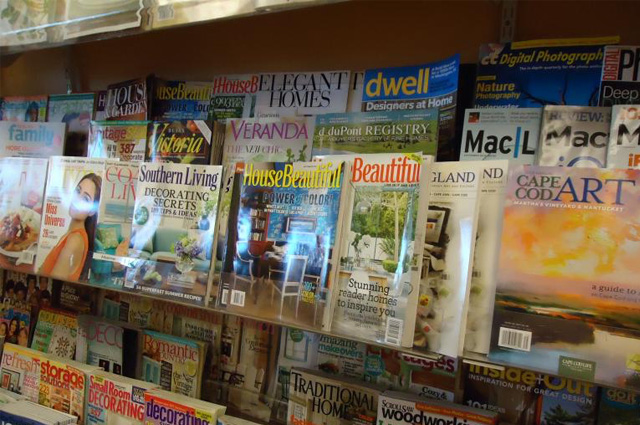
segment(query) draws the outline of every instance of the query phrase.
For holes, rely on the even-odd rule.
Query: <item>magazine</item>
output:
[[[598,387],[593,384],[510,367],[493,368],[489,365],[466,361],[463,365],[463,404],[470,407],[478,408],[497,413],[500,421],[514,425],[543,425],[557,423],[595,423]]]
[[[211,267],[211,258],[215,255],[214,242],[222,172],[222,166],[195,165],[167,163],[141,163],[139,169],[137,190],[140,195],[136,197],[129,254],[132,260],[126,270],[125,288],[202,305],[208,295],[209,271]]]
[[[201,391],[202,375],[206,354],[207,345],[201,342],[148,330],[144,330],[142,377],[144,381],[154,383],[163,389],[195,398],[200,398]]]
[[[438,146],[438,109],[432,108],[415,111],[363,112],[356,112],[340,114],[325,114],[316,116],[315,131],[313,138],[313,157],[340,154],[381,153],[420,152],[436,156]]]
[[[49,95],[47,115],[47,121],[67,124],[64,156],[86,156],[87,148],[87,142],[89,131],[89,125],[93,115],[94,99],[94,93],[81,93],[83,94]]]
[[[589,167],[604,168],[606,164],[607,150],[611,117],[611,108],[603,107],[546,106],[544,108],[540,136],[539,149],[537,165],[546,166]]]
[[[125,377],[102,371],[97,371],[90,374],[88,378],[88,388],[86,406],[86,421],[88,425],[108,425],[112,424],[125,425],[135,425],[143,423],[145,411],[145,403],[144,394],[150,390],[158,387],[154,384]]]
[[[26,158],[0,158],[0,267],[27,273],[33,273],[42,217],[44,192],[48,159]]]
[[[409,154],[367,154],[347,156],[328,156],[324,160],[334,160],[342,158],[351,162],[351,177],[348,183],[350,190],[349,197],[341,205],[347,209],[342,221],[344,237],[340,238],[340,261],[336,288],[333,292],[336,298],[332,331],[345,336],[357,335],[360,339],[398,346],[411,346],[413,339],[412,333],[415,323],[421,262],[419,257],[423,249],[425,227],[418,224],[426,222],[426,211],[428,204],[429,182],[427,176],[431,169],[431,156],[423,158],[421,153]]]
[[[93,312],[98,303],[98,295],[100,295],[93,287],[66,282],[56,281],[56,285],[54,285],[52,293],[53,305],[58,306],[64,310],[78,314],[89,314]]]
[[[484,161],[458,162],[434,163],[431,172],[431,191],[426,225],[422,261],[422,266],[416,324],[413,344],[415,349],[433,352],[453,357],[461,356],[465,332],[470,289],[471,270],[476,238],[480,191],[484,166]]]
[[[640,330],[637,322],[640,300],[634,293],[638,290],[637,273],[640,269],[637,259],[640,248],[636,238],[639,171],[566,167],[517,167],[511,171],[507,187],[492,336],[489,358],[493,361],[525,367],[572,378],[640,388],[640,373],[634,360],[640,351]]]
[[[607,168],[640,168],[640,104],[638,105],[614,105],[612,108],[612,114],[607,156]]]
[[[254,117],[271,117],[305,115],[314,115],[328,113],[342,113],[346,111],[350,78],[350,71],[338,71],[302,72],[266,73],[259,75]]]
[[[616,388],[601,388],[600,395],[597,422],[598,425],[618,425],[622,424],[633,425],[637,425],[640,418],[640,396],[636,393]]]
[[[365,71],[352,71],[351,74],[350,85],[350,89],[349,93],[348,98],[347,112],[360,112],[362,109],[362,102],[364,83],[364,79]]]
[[[320,334],[314,348],[317,351],[315,355],[316,360],[313,367],[326,373],[333,374],[338,374],[342,376],[358,379],[364,379],[365,373],[365,360],[367,352],[367,345],[362,342]]]
[[[212,155],[213,147],[212,129],[208,122],[200,120],[176,120],[172,121],[155,121],[150,124],[148,145],[146,159],[152,162],[178,163],[189,164],[210,164]]]
[[[212,424],[217,424],[217,418],[225,413],[227,407],[187,397],[158,389],[152,389],[144,393],[146,409],[145,407],[144,425],[194,424],[198,423],[202,425]],[[174,418],[174,421],[168,421],[167,418]]]
[[[52,354],[60,358],[70,359],[74,359],[76,350],[78,326],[78,320],[77,315],[66,311],[49,308],[42,308],[39,312],[38,319],[36,323],[30,348],[45,353]]]
[[[104,187],[99,205],[98,220],[95,232],[94,248],[92,254],[89,282],[95,285],[118,289],[123,288],[126,268],[130,262],[129,250],[131,235],[131,228],[136,197],[137,180],[139,164],[132,162],[122,162],[115,160],[105,160]]]
[[[222,159],[222,164],[226,166],[240,162],[273,162],[280,161],[284,162],[307,161],[311,160],[311,154],[313,134],[313,119],[301,117],[288,117],[284,118],[273,118],[227,119]]]
[[[347,423],[368,424],[373,425],[379,423],[376,419],[377,413],[378,400],[383,391],[384,387],[307,369],[292,368],[291,373],[287,421],[287,425],[297,425],[301,424],[314,425]]]
[[[139,121],[148,119],[149,107],[148,102],[149,82],[147,78],[140,78],[108,85],[107,90],[105,109],[105,116],[106,120],[112,120]],[[130,0],[133,1],[142,1],[140,0]]]
[[[640,104],[640,46],[606,46],[604,49],[604,57],[603,61],[600,88],[599,106],[613,106],[619,104]]]
[[[425,424],[441,424],[490,425],[497,425],[498,417],[496,413],[484,411],[480,409],[458,405],[449,402],[426,400],[416,395],[407,394],[393,391],[385,391],[380,397],[377,411],[378,425],[402,425]]]
[[[435,108],[439,110],[438,123],[438,160],[457,160],[459,147],[455,135],[456,110],[460,56],[456,54],[448,58],[437,62],[412,66],[372,69],[367,70],[364,75],[362,105],[362,111],[366,112],[377,111],[409,111]]]
[[[106,108],[107,90],[101,90],[95,93],[95,102],[93,112],[93,120],[98,121],[104,121],[107,119],[106,112]]]
[[[2,294],[0,308],[0,336],[3,341],[27,347],[32,333],[32,325],[36,320],[40,305],[40,300],[44,305],[44,300],[38,296],[38,279],[36,276],[7,270],[0,270],[0,275],[2,275]],[[45,277],[43,280],[48,281]]]
[[[0,387],[23,396],[27,399],[36,402],[39,400],[41,369],[41,365],[44,356],[42,353],[10,343],[5,343],[3,348],[2,361],[0,369]]]
[[[36,258],[36,269],[39,274],[67,281],[87,281],[91,257],[90,253],[94,250],[94,238],[103,178],[104,160],[68,157],[51,157],[49,166],[44,206],[44,211]]]
[[[154,95],[151,104],[151,119],[156,121],[167,120],[208,120],[212,94],[213,94],[213,86],[211,82],[177,81],[169,81],[155,78]]]
[[[234,190],[230,208],[231,212],[226,236],[222,236],[227,244],[222,270],[219,302],[229,310],[269,320],[278,319],[317,328],[329,329],[332,307],[332,283],[338,266],[336,241],[340,240],[340,216],[343,206],[345,167],[343,161],[327,162],[302,162],[286,163],[280,162],[239,164],[241,174],[234,177],[240,180],[238,190]]]
[[[65,123],[26,122],[0,121],[0,157],[36,157],[48,159],[51,156],[62,155],[65,144]]]
[[[248,118],[253,117],[256,103],[256,94],[258,90],[260,76],[257,74],[239,74],[237,75],[222,75],[214,77],[213,84],[213,88],[209,113],[208,121],[217,121],[224,122],[230,118]]]
[[[124,161],[141,162],[145,160],[147,141],[148,121],[92,121],[90,128],[87,157],[92,158],[110,158]]]
[[[547,105],[597,106],[598,94],[602,69],[605,45],[618,43],[620,37],[603,37],[598,38],[535,40],[501,44],[493,43],[481,45],[476,77],[474,107],[541,107]]]
[[[542,108],[484,108],[482,109],[466,109],[464,122],[460,160],[485,160],[506,159],[515,164],[533,164],[536,157],[542,112]]]
[[[48,97],[45,95],[40,95],[36,96],[8,96],[2,98],[2,109],[0,117],[3,121],[36,122],[42,122],[46,121],[47,107]]]
[[[67,0],[65,3],[65,11],[64,20],[66,21],[64,27],[64,40],[71,39],[92,34],[98,34],[124,30],[141,26],[141,21],[143,4],[143,0],[122,0],[118,1],[106,0],[96,0],[89,2],[81,0]]]
[[[500,237],[502,233],[503,215],[509,162],[505,160],[482,161],[482,175],[478,204],[478,218],[470,287],[469,306],[464,344],[465,350],[483,354],[487,354],[489,350],[495,295],[496,280],[500,247]]]

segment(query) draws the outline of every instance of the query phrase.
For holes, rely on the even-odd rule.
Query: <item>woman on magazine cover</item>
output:
[[[76,187],[69,209],[71,221],[67,231],[48,255],[41,267],[40,273],[44,275],[72,281],[86,280],[91,258],[89,254],[93,249],[98,207],[100,198],[102,178],[94,173],[89,173],[81,178]]]

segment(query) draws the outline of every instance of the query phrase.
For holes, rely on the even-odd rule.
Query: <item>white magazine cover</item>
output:
[[[209,120],[225,122],[229,118],[249,118],[254,116],[254,111],[256,103],[256,94],[258,90],[258,85],[260,77],[258,74],[230,74],[215,76],[213,80],[213,92],[209,112]]]
[[[40,122],[26,122],[0,121],[0,157],[33,157],[48,158],[51,156],[62,155],[64,147],[66,127],[66,123]]]
[[[640,168],[640,105],[614,105],[612,108],[612,116],[607,159],[607,168]]]

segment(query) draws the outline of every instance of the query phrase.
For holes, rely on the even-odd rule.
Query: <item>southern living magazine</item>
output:
[[[75,355],[77,341],[78,323],[77,315],[62,310],[58,310],[50,308],[42,308],[39,312],[38,319],[34,330],[30,348],[45,353],[52,354],[60,358],[73,359]]]
[[[27,122],[0,121],[0,157],[33,157],[48,158],[52,156],[63,154],[65,135],[65,123]]]
[[[617,104],[640,104],[640,46],[616,46],[606,46],[604,49],[604,56],[600,86],[600,91],[599,106],[613,106]]]
[[[479,199],[477,231],[475,241],[474,257],[472,263],[472,274],[470,286],[469,306],[464,344],[465,350],[486,354],[489,350],[495,295],[496,280],[500,245],[500,237],[502,233],[503,215],[509,162],[505,160],[482,161],[482,173]]]
[[[480,190],[484,166],[482,161],[474,162],[436,162],[431,169],[431,189],[427,219],[422,225],[427,226],[422,253],[422,267],[416,325],[413,343],[415,349],[433,352],[453,357],[459,356],[462,352],[469,298],[472,262],[476,237]]]
[[[287,420],[287,425],[297,425],[304,424],[311,425],[366,424],[373,425],[377,423],[376,417],[377,413],[378,400],[385,387],[347,378],[326,374],[322,372],[306,369],[292,368],[291,374]]]
[[[212,142],[212,129],[207,121],[199,120],[175,120],[173,121],[155,121],[150,124],[146,160],[153,162],[158,162],[192,164],[210,164],[213,149]]]
[[[97,226],[95,232],[94,248],[92,254],[89,282],[95,285],[119,289],[124,285],[126,266],[130,263],[129,250],[131,235],[131,229],[136,197],[137,180],[139,167],[138,163],[113,160],[105,160],[104,187],[100,201]]]
[[[64,40],[70,39],[92,34],[103,33],[123,30],[140,26],[141,22],[141,16],[143,4],[143,0],[125,0],[114,2],[110,0],[94,0],[90,2],[86,2],[82,0],[69,0],[65,2],[64,29]]]
[[[48,99],[46,95],[39,95],[37,96],[14,96],[2,98],[2,109],[0,117],[3,121],[36,122],[46,122],[47,106]]]
[[[10,391],[24,396],[31,401],[38,402],[40,389],[41,365],[44,356],[42,353],[17,345],[10,343],[5,343],[3,347],[2,362],[0,370],[0,387]]]
[[[496,425],[498,417],[496,413],[448,402],[427,400],[416,395],[392,391],[385,391],[380,397],[377,411],[378,425],[448,424],[454,425],[458,424],[473,425]]]
[[[224,415],[227,407],[219,405],[158,389],[151,389],[145,393],[145,406],[144,425],[178,425],[187,424],[216,425],[218,417]]]
[[[259,74],[238,74],[236,75],[221,75],[214,77],[213,84],[213,88],[209,113],[208,121],[217,121],[224,122],[230,118],[249,118],[254,116],[254,112],[256,101],[256,95],[260,78]]]
[[[125,161],[142,162],[145,158],[147,143],[148,121],[92,121],[90,127],[87,158],[109,158]]]
[[[618,43],[620,37],[602,37],[597,38],[536,40],[507,43],[503,44],[491,43],[480,46],[476,80],[474,107],[541,107],[547,105],[565,105],[596,106],[602,69],[605,45]]]
[[[508,159],[512,164],[533,164],[536,157],[542,112],[541,108],[482,108],[478,109],[466,109],[464,122],[460,160]]]
[[[319,156],[341,154],[380,153],[393,152],[423,152],[423,154],[436,155],[438,144],[438,108],[411,111],[356,112],[337,114],[325,114],[316,116],[315,129],[313,137],[313,157]]]
[[[107,87],[107,92],[105,108],[105,116],[106,120],[123,120],[125,121],[148,120],[148,101],[149,81],[145,77],[112,84]]]
[[[614,388],[602,388],[600,392],[600,397],[597,422],[600,425],[637,425],[640,418],[640,394],[630,391]]]
[[[607,168],[640,168],[640,104],[636,105],[614,105],[612,108],[612,114],[611,125],[607,156]]]
[[[270,117],[304,115],[314,115],[326,113],[340,113],[346,111],[349,89],[350,71],[340,70],[336,71],[302,72],[264,73],[259,75],[254,117]]]
[[[437,62],[411,66],[371,69],[365,72],[363,85],[362,112],[381,111],[410,111],[435,108],[439,109],[438,142],[438,160],[458,160],[458,147],[455,139],[455,129],[459,68],[460,56],[456,54],[448,58]]]
[[[182,119],[201,120],[208,120],[212,94],[213,94],[213,87],[211,82],[179,81],[170,81],[156,78],[154,88],[154,93],[151,105],[151,119],[156,121],[163,120],[178,120]]]
[[[640,354],[640,299],[637,295],[640,246],[638,218],[640,171],[636,170],[528,166],[513,169],[508,180],[490,356],[492,361],[522,366],[564,376],[622,386],[640,388],[640,368],[636,365]]]
[[[90,254],[94,249],[95,231],[103,178],[104,160],[69,157],[51,157],[49,165],[44,206],[44,211],[36,259],[36,269],[39,274],[66,281],[87,281],[91,258]]]
[[[88,388],[85,413],[87,425],[108,425],[112,424],[125,425],[134,425],[141,424],[144,418],[145,408],[144,394],[149,390],[158,387],[154,384],[129,378],[102,371],[97,371],[89,374],[88,379]]]
[[[81,93],[79,94],[55,95],[49,95],[47,115],[47,122],[67,123],[67,129],[64,156],[86,156],[87,144],[87,140],[89,132],[89,125],[93,115],[94,99],[94,93]]]
[[[546,166],[585,167],[605,168],[611,118],[611,108],[603,107],[558,106],[552,105],[544,107],[540,136],[537,165]]]
[[[222,158],[222,164],[226,166],[239,162],[277,162],[311,161],[311,157],[313,133],[313,118],[297,117],[286,117],[282,118],[251,118],[227,119]]]
[[[279,319],[318,328],[329,329],[332,309],[332,296],[335,283],[334,277],[338,266],[337,243],[340,238],[340,217],[343,209],[344,183],[349,168],[340,160],[324,162],[279,162],[238,164],[243,170],[234,178],[240,180],[238,191],[234,190],[230,210],[238,213],[231,214],[226,237],[227,244],[222,270],[219,301],[231,311],[247,313],[254,317],[270,320]]]
[[[29,273],[33,273],[43,210],[44,192],[48,160],[35,158],[0,158],[0,268]]]
[[[199,399],[201,392],[202,375],[207,347],[205,343],[148,330],[144,330],[142,374],[143,380],[154,383],[163,389]]]
[[[463,366],[463,405],[498,413],[499,421],[515,425],[542,425],[559,423],[595,424],[598,387],[594,384],[511,367],[495,368],[488,364],[465,362]]]
[[[361,339],[398,346],[412,346],[421,264],[420,257],[423,249],[425,225],[428,202],[429,183],[427,177],[431,169],[431,156],[426,156],[424,160],[421,153],[407,154],[369,154],[325,157],[325,161],[343,159],[351,163],[352,170],[351,177],[348,181],[349,197],[343,204],[346,210],[343,220],[344,236],[340,240],[340,261],[337,280],[333,292],[336,298],[332,331],[345,336],[357,335]]]
[[[140,163],[138,182],[129,254],[131,261],[126,271],[125,288],[158,295],[172,299],[202,304],[208,295],[208,284],[211,259],[215,254],[213,247],[217,218],[217,212],[222,174],[222,166],[195,165],[168,163]]]

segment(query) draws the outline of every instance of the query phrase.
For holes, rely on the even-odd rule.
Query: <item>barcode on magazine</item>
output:
[[[174,10],[173,5],[167,4],[169,5],[163,5],[158,7],[158,16],[157,20],[160,21],[169,20],[174,18],[175,14]]]
[[[499,331],[499,335],[498,346],[529,352],[531,349],[532,332],[502,327],[500,327]]]
[[[231,291],[231,299],[230,304],[242,307],[244,307],[245,301],[245,292],[243,291],[235,290],[235,289]]]
[[[227,289],[223,289],[222,291],[221,300],[221,304],[226,305],[228,302],[229,290]]]
[[[403,320],[389,317],[387,318],[387,322],[385,336],[385,342],[390,344],[399,346],[401,342],[402,337],[403,325]]]

